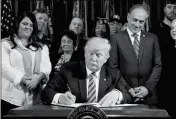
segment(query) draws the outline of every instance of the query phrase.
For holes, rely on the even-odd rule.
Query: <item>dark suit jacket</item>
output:
[[[144,103],[150,104],[155,103],[156,103],[157,99],[156,100],[155,88],[158,81],[159,80],[162,67],[160,50],[159,47],[157,36],[153,34],[146,32],[142,31],[141,34],[140,38],[139,59],[136,58],[136,55],[132,45],[131,40],[128,34],[127,30],[125,30],[114,35],[110,38],[110,42],[112,47],[110,54],[110,58],[108,62],[109,66],[115,68],[119,68],[121,73],[123,77],[129,85],[128,89],[135,87],[141,86],[145,86],[148,90],[149,94],[146,98]]]
[[[58,53],[54,53],[56,54],[52,56],[51,61],[52,66],[52,70],[50,74],[50,79],[52,79],[54,77],[55,73],[54,74],[55,70],[56,69],[54,69],[62,55],[63,55],[63,52],[60,53],[56,52]],[[85,60],[84,59],[84,53],[83,52],[85,51],[80,50],[78,51],[73,51],[71,58],[70,58],[69,62],[77,62]]]
[[[76,96],[76,102],[78,103],[82,103],[87,102],[87,95],[86,83],[86,79],[87,75],[85,63],[83,62],[69,62],[65,64],[64,64],[60,71],[53,79],[49,81],[47,85],[44,89],[41,96],[42,101],[46,104],[50,104],[53,99],[54,95],[57,93],[64,93],[69,90],[68,89],[67,84],[68,84],[71,90],[72,94]],[[107,68],[106,66],[103,66],[100,72],[99,90],[98,95],[98,101],[109,92],[115,88],[121,91],[123,95],[124,99],[123,103],[130,103],[131,99],[131,97],[128,92],[126,88],[126,83],[121,76],[118,70],[116,69]]]

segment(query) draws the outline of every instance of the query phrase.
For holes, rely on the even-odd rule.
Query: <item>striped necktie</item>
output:
[[[95,79],[96,75],[94,71],[93,73],[91,73],[88,77],[89,81],[88,90],[88,96],[87,97],[88,103],[93,103],[97,102],[96,94],[96,90]]]
[[[135,33],[133,34],[132,35],[133,38],[134,36],[133,47],[136,54],[137,59],[138,59],[139,53],[139,45],[138,34]]]

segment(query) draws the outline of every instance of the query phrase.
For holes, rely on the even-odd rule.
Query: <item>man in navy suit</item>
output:
[[[109,66],[114,68],[118,68],[120,71],[124,79],[126,80],[130,94],[133,96],[134,102],[135,103],[153,104],[154,106],[157,102],[156,93],[155,88],[159,80],[162,67],[161,60],[161,56],[157,36],[148,32],[143,31],[144,25],[149,15],[148,9],[144,6],[139,4],[132,6],[127,16],[127,22],[128,20],[127,29],[123,31],[111,36],[110,41],[112,48],[111,52],[110,53],[110,58],[108,62]]]
[[[42,93],[42,101],[46,104],[54,104],[58,103],[63,104],[72,104],[76,102],[77,103],[85,103],[89,102],[90,98],[95,97],[93,100],[103,106],[108,106],[116,104],[125,103],[130,103],[131,99],[131,97],[126,88],[127,85],[125,81],[121,76],[118,70],[116,69],[109,68],[103,64],[108,60],[109,56],[109,52],[111,47],[107,39],[95,37],[93,37],[86,43],[85,50],[85,62],[70,62],[65,64],[54,78],[49,82],[45,88]],[[97,76],[94,77],[92,82],[91,83],[91,79],[89,79],[89,75],[92,74],[92,73]],[[94,83],[95,89],[89,90],[92,87],[89,85]],[[89,96],[89,91],[91,92],[90,97]],[[90,91],[94,90],[94,92]]]

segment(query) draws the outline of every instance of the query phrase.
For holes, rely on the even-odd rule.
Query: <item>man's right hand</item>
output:
[[[139,103],[143,102],[143,97],[139,96],[141,95],[137,96],[136,96],[139,92],[140,91],[134,88],[131,88],[129,91],[129,92],[131,95],[131,96],[135,98],[134,103]]]
[[[131,90],[130,88],[128,92],[132,95],[130,96],[135,97],[135,91],[132,87]]]
[[[76,97],[69,91],[68,90],[65,94],[61,95],[60,94],[59,101],[58,102],[62,104],[70,105],[74,103],[75,103],[76,99]]]

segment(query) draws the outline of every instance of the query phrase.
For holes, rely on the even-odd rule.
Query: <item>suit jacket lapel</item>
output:
[[[86,82],[87,75],[86,70],[85,63],[82,62],[80,65],[81,68],[80,69],[79,73],[80,77],[78,79],[79,87],[81,95],[81,99],[84,101],[88,100],[87,99],[87,95]]]
[[[142,32],[141,31],[140,41],[139,54],[139,62],[140,62],[143,54],[146,41],[146,38],[144,33]]]
[[[125,42],[126,42],[127,45],[130,50],[135,58],[137,60],[135,52],[131,42],[131,40],[127,31],[126,29],[124,32],[124,33],[123,37]]]
[[[101,98],[103,94],[104,95],[106,90],[105,90],[107,85],[107,81],[106,83],[107,79],[106,75],[107,77],[106,72],[104,66],[103,66],[100,72],[99,84],[98,95],[98,102],[100,100],[100,96]]]

